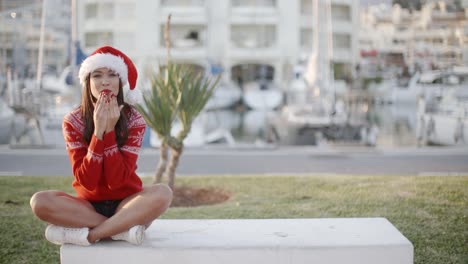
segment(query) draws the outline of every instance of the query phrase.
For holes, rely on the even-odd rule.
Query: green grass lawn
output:
[[[231,194],[231,199],[222,204],[189,208],[170,208],[163,218],[288,218],[372,217],[385,217],[394,225],[413,243],[415,250],[415,264],[431,264],[468,263],[468,177],[414,177],[320,176],[282,177],[276,176],[220,176],[218,177],[179,177],[176,184],[203,187],[215,187],[223,189]],[[0,263],[59,263],[59,247],[47,242],[43,236],[46,225],[33,216],[29,207],[30,196],[36,191],[48,189],[59,189],[72,193],[71,178],[59,177],[0,177]],[[145,178],[145,182],[150,182],[150,178]]]

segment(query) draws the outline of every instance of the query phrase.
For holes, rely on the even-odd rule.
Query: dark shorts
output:
[[[102,215],[108,217],[108,218],[114,215],[116,210],[118,206],[121,202],[123,200],[104,200],[106,201],[95,202],[91,202],[92,205],[96,211],[97,212]]]

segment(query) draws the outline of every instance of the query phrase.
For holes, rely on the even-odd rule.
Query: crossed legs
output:
[[[44,191],[33,194],[30,202],[32,210],[38,218],[51,224],[67,227],[87,227],[90,229],[88,237],[89,242],[93,243],[98,240],[123,232],[136,225],[146,225],[147,227],[168,208],[172,200],[172,191],[168,186],[161,184],[146,187],[140,192],[125,198],[119,205],[115,213],[112,217],[108,218],[96,212],[91,204],[87,201],[72,196],[60,191]]]

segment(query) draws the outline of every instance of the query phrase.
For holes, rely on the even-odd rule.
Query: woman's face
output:
[[[90,74],[90,86],[91,92],[94,98],[98,99],[100,94],[103,90],[107,89],[111,90],[115,97],[119,92],[119,84],[120,80],[118,74],[112,70],[107,68],[98,68]]]

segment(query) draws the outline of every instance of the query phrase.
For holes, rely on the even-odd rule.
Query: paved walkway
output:
[[[179,175],[197,175],[258,174],[289,175],[293,174],[310,175],[436,175],[449,176],[468,175],[468,150],[467,146],[455,147],[397,148],[335,147],[274,147],[270,146],[256,147],[249,145],[232,148],[224,146],[211,146],[185,149],[177,171]],[[69,160],[64,148],[58,148],[12,149],[7,146],[0,146],[0,175],[63,176],[72,175]],[[153,175],[159,158],[159,149],[143,148],[138,163],[138,173],[142,176],[148,176]]]

